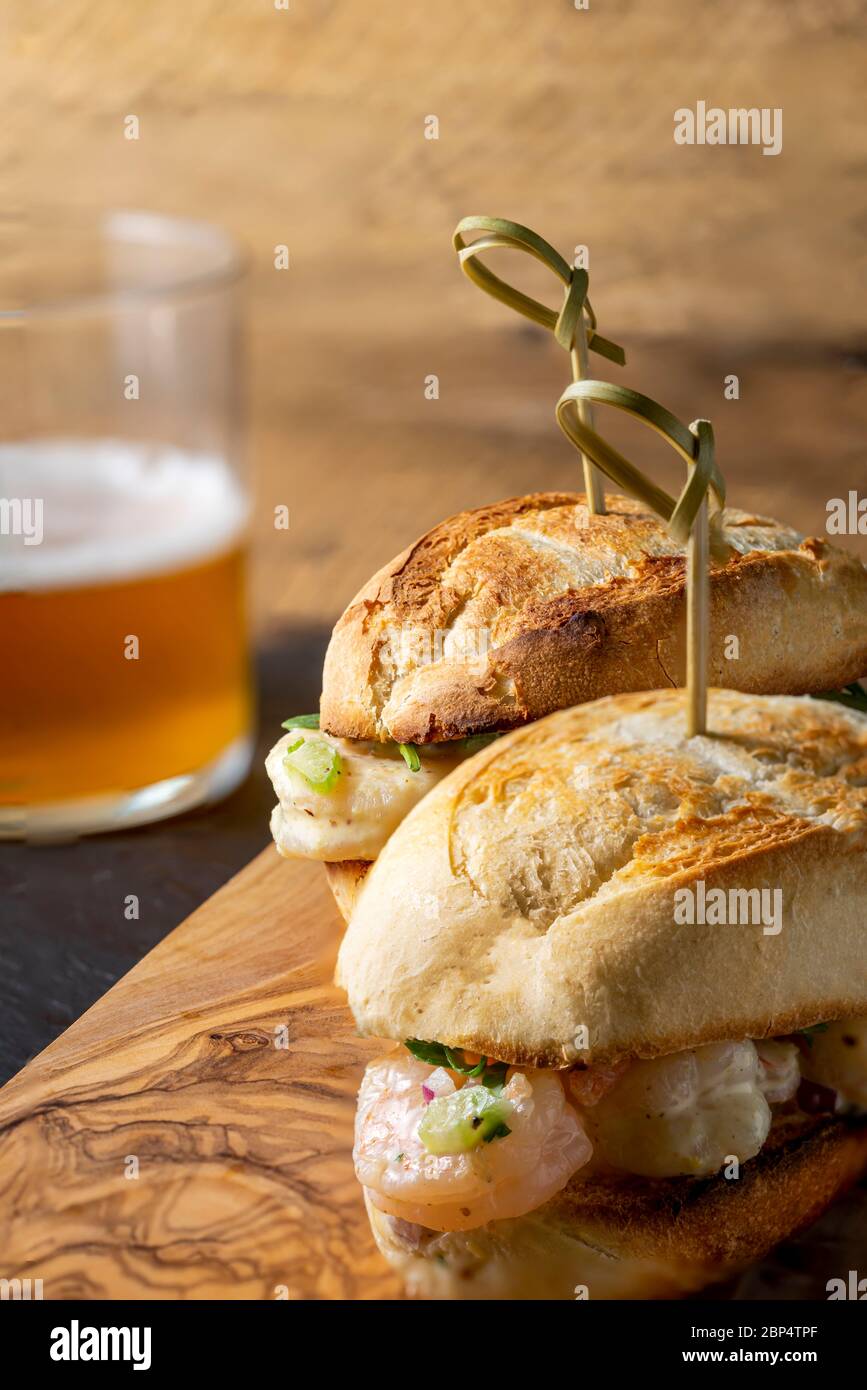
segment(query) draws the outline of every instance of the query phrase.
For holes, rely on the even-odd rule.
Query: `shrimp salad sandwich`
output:
[[[589,513],[583,495],[544,492],[454,516],[429,532],[378,573],[355,598],[334,629],[325,660],[320,714],[286,720],[287,732],[271,751],[266,763],[278,800],[270,827],[280,853],[324,861],[339,905],[348,917],[358,886],[391,834],[429,790],[496,735],[568,706],[618,692],[673,687],[685,681],[685,559],[661,521],[635,501],[609,494],[604,516]],[[722,557],[711,572],[710,680],[754,693],[797,694],[835,690],[867,673],[867,569],[857,558],[821,540],[805,538],[778,522],[728,509],[721,522]]]
[[[366,1069],[359,1095],[354,1158],[377,1244],[417,1296],[479,1298],[665,1297],[681,1294],[736,1272],[817,1215],[867,1164],[867,952],[863,941],[867,890],[867,715],[828,700],[710,691],[707,735],[686,738],[683,691],[627,693],[556,713],[500,739],[451,772],[401,821],[371,869],[340,948],[338,975],[361,1033],[396,1041]]]

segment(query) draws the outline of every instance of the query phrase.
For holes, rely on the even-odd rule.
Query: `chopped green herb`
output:
[[[342,772],[342,761],[336,749],[324,739],[300,739],[288,748],[284,757],[284,764],[288,770],[298,773],[314,789],[320,792],[327,792],[333,789]]]
[[[398,748],[407,766],[411,772],[418,772],[421,767],[420,758],[415,744],[398,743]]]
[[[395,1162],[401,1162],[404,1158],[404,1153],[402,1152],[395,1155]]]
[[[512,1132],[506,1123],[502,1122],[495,1130],[484,1136],[484,1142],[489,1143],[498,1138],[506,1137]]]
[[[296,728],[320,729],[320,717],[319,713],[303,715],[293,716],[282,722],[281,727],[288,730]]]
[[[838,691],[824,692],[816,694],[814,698],[836,702],[852,709],[867,712],[867,692],[859,683],[853,683]]]

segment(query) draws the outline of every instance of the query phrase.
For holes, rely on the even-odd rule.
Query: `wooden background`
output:
[[[449,237],[460,215],[483,211],[527,221],[567,253],[579,242],[590,247],[591,291],[602,329],[629,349],[625,372],[596,359],[601,372],[650,392],[684,418],[711,417],[734,502],[781,513],[809,532],[822,530],[827,498],[864,484],[863,292],[865,124],[861,116],[867,9],[862,0],[737,0],[725,5],[694,0],[592,0],[586,12],[567,0],[504,0],[477,6],[458,0],[290,0],[287,12],[264,0],[154,0],[143,6],[99,0],[29,0],[5,18],[3,159],[10,204],[46,201],[77,207],[133,205],[206,217],[230,227],[252,254],[249,290],[251,446],[259,478],[256,607],[262,625],[330,623],[369,573],[442,515],[501,495],[577,481],[576,458],[553,424],[553,404],[564,382],[564,357],[551,341],[472,288],[456,268]],[[783,151],[770,159],[754,147],[676,147],[673,110],[703,98],[709,105],[783,107]],[[611,435],[674,481],[668,461],[609,414]],[[275,532],[271,516],[278,501],[291,505],[291,530]],[[723,400],[723,376],[740,375],[741,400]],[[290,270],[273,269],[273,247],[290,246]],[[440,400],[423,400],[426,374],[440,376]],[[122,137],[127,114],[139,116],[140,140]],[[440,140],[424,139],[424,118],[438,116]]]

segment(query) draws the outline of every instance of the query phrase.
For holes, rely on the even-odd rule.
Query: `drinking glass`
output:
[[[117,211],[87,217],[43,212],[0,218],[0,832],[4,837],[75,835],[153,821],[227,794],[247,773],[252,750],[252,705],[245,589],[245,558],[250,501],[241,440],[238,291],[243,260],[227,235],[207,224],[135,211]]]

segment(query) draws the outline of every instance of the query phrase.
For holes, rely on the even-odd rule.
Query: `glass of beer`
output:
[[[65,837],[153,821],[228,794],[248,771],[252,750],[252,704],[245,591],[245,554],[250,502],[241,449],[238,284],[244,265],[228,236],[205,224],[136,212],[117,212],[90,218],[0,215],[0,745],[0,833],[5,837]]]

